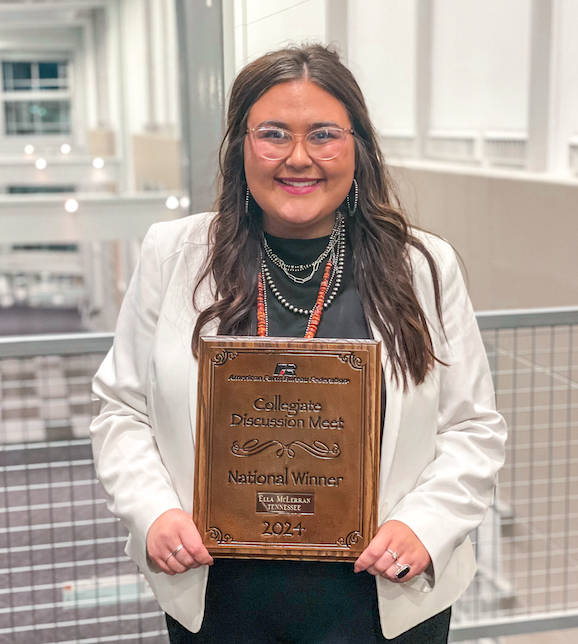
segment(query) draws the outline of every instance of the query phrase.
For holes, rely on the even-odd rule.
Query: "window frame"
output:
[[[21,92],[32,92],[37,91],[41,92],[54,91],[61,92],[69,90],[69,79],[68,72],[69,60],[59,60],[2,60],[2,71],[3,79],[2,88],[4,93]],[[31,68],[31,77],[30,81],[31,87],[19,89],[6,89],[5,85],[6,79],[3,68],[7,65],[14,65],[16,64],[28,64]],[[66,81],[66,87],[46,88],[41,87],[40,64],[53,64],[59,66],[66,66],[67,73],[65,77],[59,76],[53,79],[46,79],[54,82],[49,84],[61,85],[62,80]],[[13,85],[16,80],[12,78]]]
[[[71,143],[77,138],[75,115],[76,96],[75,91],[74,58],[73,53],[69,51],[45,51],[40,52],[28,51],[6,51],[0,52],[0,141],[6,149],[23,146],[29,143],[37,144],[43,146],[59,145],[66,142]],[[70,133],[49,133],[45,134],[38,132],[30,134],[8,134],[6,126],[5,104],[9,101],[21,102],[32,101],[68,101],[70,108]],[[67,89],[47,90],[36,89],[26,90],[4,90],[4,62],[11,63],[18,62],[43,63],[50,62],[67,63],[67,71],[68,85]]]

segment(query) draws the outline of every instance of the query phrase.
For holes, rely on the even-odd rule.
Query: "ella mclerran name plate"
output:
[[[379,424],[381,373],[379,342],[371,340],[315,340],[268,338],[239,338],[221,336],[201,338],[197,422],[194,505],[193,517],[205,544],[213,556],[245,558],[316,560],[344,560],[357,558],[375,534],[376,526],[380,431]]]

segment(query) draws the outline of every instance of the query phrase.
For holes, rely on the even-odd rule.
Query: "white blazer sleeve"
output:
[[[434,335],[438,355],[448,365],[439,367],[440,387],[437,430],[434,459],[422,472],[413,491],[400,500],[388,518],[402,521],[410,527],[422,542],[431,556],[435,579],[443,573],[454,551],[481,522],[492,499],[497,473],[504,463],[506,430],[505,421],[495,410],[493,385],[486,354],[470,300],[453,249],[443,241],[440,254],[436,253],[442,280],[442,309],[447,343],[442,334]],[[432,319],[432,296],[428,308]],[[427,291],[431,292],[431,280]]]
[[[144,551],[147,532],[151,525],[164,511],[181,506],[156,446],[147,411],[147,370],[162,298],[162,283],[155,224],[147,234],[142,245],[140,260],[124,299],[120,312],[113,346],[94,378],[93,389],[102,402],[100,413],[93,421],[90,428],[97,475],[106,490],[108,508],[120,518],[134,537],[140,541]]]

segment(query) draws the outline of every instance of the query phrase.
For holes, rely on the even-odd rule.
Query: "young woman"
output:
[[[361,91],[336,54],[321,46],[286,48],[261,57],[240,71],[231,92],[216,212],[153,226],[144,240],[141,259],[121,310],[114,346],[96,376],[94,388],[103,406],[91,429],[98,474],[108,494],[110,507],[130,530],[127,551],[147,577],[167,618],[171,642],[272,643],[447,642],[450,607],[470,583],[476,568],[468,535],[484,517],[504,455],[505,424],[494,408],[491,377],[475,319],[452,248],[442,240],[410,227],[396,202]],[[200,334],[378,338],[383,346],[382,445],[377,535],[355,563],[214,560],[207,551],[191,518],[192,503],[198,348]]]

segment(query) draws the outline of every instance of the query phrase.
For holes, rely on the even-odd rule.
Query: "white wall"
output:
[[[409,162],[403,167],[393,166],[392,170],[401,189],[403,202],[420,226],[447,239],[459,253],[466,269],[469,292],[476,310],[573,306],[578,305],[578,254],[575,249],[578,236],[578,182],[516,172],[479,171],[465,168],[461,171],[435,163]]]
[[[380,132],[402,133],[413,132],[415,119],[416,11],[416,0],[388,0],[384,3],[373,0],[349,0],[348,29],[349,66],[358,81],[365,96],[372,119]]]
[[[471,130],[524,132],[527,128],[529,79],[530,17],[531,0],[510,0],[506,4],[501,0],[433,0],[431,79],[432,103],[429,118],[431,129],[449,131]],[[350,67],[360,82],[378,130],[389,133],[405,133],[414,131],[416,109],[415,98],[417,34],[417,0],[349,0],[349,55]]]
[[[435,130],[483,129],[524,131],[527,127],[528,115],[530,26],[531,0],[483,0],[438,0],[434,3],[433,22],[432,94],[431,128]]]
[[[325,38],[326,22],[326,9],[325,0],[234,0],[235,67],[238,72],[245,64],[266,52],[293,42],[312,41],[324,42]]]

